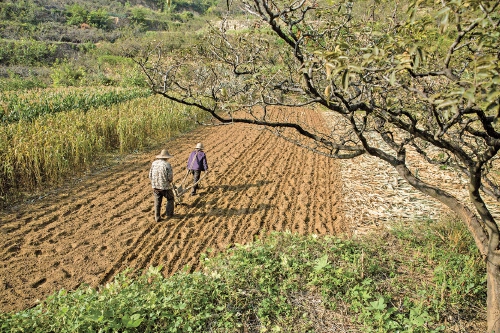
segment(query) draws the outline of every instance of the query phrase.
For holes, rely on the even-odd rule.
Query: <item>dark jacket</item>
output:
[[[204,152],[200,150],[194,150],[190,155],[188,159],[187,168],[190,170],[194,170],[207,171],[208,169],[208,165],[206,156]]]

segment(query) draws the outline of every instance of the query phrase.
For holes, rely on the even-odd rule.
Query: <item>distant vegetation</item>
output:
[[[343,240],[337,237],[275,233],[267,238],[245,246],[238,245],[214,259],[207,253],[200,257],[205,266],[201,271],[190,273],[184,271],[167,278],[160,273],[161,267],[151,268],[142,276],[140,272],[126,271],[115,277],[114,281],[97,289],[84,286],[75,291],[59,290],[35,308],[11,314],[0,314],[1,332],[268,332],[321,332],[326,331],[359,332],[485,332],[484,321],[486,290],[484,265],[465,226],[459,222],[451,220],[431,223],[417,222],[357,240]]]
[[[47,1],[33,0],[9,0],[0,2],[0,91],[26,89],[35,87],[62,86],[112,85],[117,86],[145,86],[144,79],[133,69],[134,65],[127,57],[136,50],[140,50],[150,43],[162,41],[170,48],[176,48],[197,40],[206,20],[214,19],[219,11],[217,0],[176,0],[167,5],[167,0],[89,1],[51,0]],[[131,69],[136,77],[130,77]]]

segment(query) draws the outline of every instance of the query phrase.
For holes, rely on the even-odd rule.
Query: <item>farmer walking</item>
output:
[[[187,167],[189,172],[193,174],[193,185],[191,193],[192,196],[195,195],[198,188],[198,184],[200,177],[202,171],[208,172],[208,165],[206,155],[204,151],[203,152],[204,148],[202,143],[197,143],[194,151],[190,155],[188,159]]]
[[[155,221],[158,222],[161,220],[161,206],[163,197],[166,197],[166,217],[169,218],[173,216],[174,212],[174,196],[172,184],[173,178],[173,171],[171,166],[167,159],[174,157],[169,154],[167,150],[163,149],[160,154],[156,156],[156,160],[152,164],[149,172],[149,176],[153,190],[155,214]]]

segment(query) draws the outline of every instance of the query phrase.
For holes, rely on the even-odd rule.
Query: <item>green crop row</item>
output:
[[[130,89],[103,87],[84,87],[82,88],[75,88],[41,89],[33,90],[19,94],[14,92],[4,93],[0,97],[0,123],[11,123],[23,120],[30,121],[42,115],[51,114],[73,110],[83,111],[87,111],[91,108],[103,106],[108,107],[115,104],[134,99],[151,95],[149,90],[141,88]]]
[[[195,124],[190,117],[198,111],[177,105],[159,96],[153,96],[146,98],[140,98],[107,107],[94,108],[85,113],[78,111],[72,111],[42,116],[32,121],[22,120],[18,122],[0,126],[0,158],[1,162],[0,177],[0,199],[8,202],[10,197],[21,189],[28,192],[39,188],[43,185],[58,183],[66,177],[88,170],[99,158],[103,154],[114,151],[129,152],[154,145],[192,128]]]

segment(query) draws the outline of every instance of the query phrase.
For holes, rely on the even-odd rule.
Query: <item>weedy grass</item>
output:
[[[113,282],[99,288],[82,287],[72,292],[60,290],[34,308],[16,313],[0,314],[1,332],[267,332],[433,332],[484,331],[484,321],[486,295],[485,268],[466,228],[459,222],[450,220],[437,222],[418,222],[396,226],[390,230],[350,240],[327,236],[302,236],[290,233],[271,233],[250,244],[233,246],[224,253],[216,255],[209,253],[201,255],[202,268],[192,273],[187,269],[166,278],[161,273],[161,267],[152,267],[143,274],[128,270],[117,275]]]
[[[69,176],[74,176],[86,171],[101,160],[100,157],[110,152],[117,151],[124,153],[140,150],[166,140],[180,133],[193,128],[195,124],[192,118],[200,111],[177,105],[159,96],[153,96],[146,98],[138,98],[110,106],[93,108],[85,112],[77,110],[53,114],[43,115],[31,121],[21,120],[15,123],[0,126],[0,159],[2,163],[0,171],[0,197],[5,202],[18,191],[32,191],[46,185],[59,183]]]
[[[4,94],[9,91],[14,91],[18,92],[25,90],[40,89],[48,87],[48,83],[43,80],[36,77],[25,78],[16,76],[12,73],[8,73],[10,74],[8,78],[0,77],[0,93]]]

